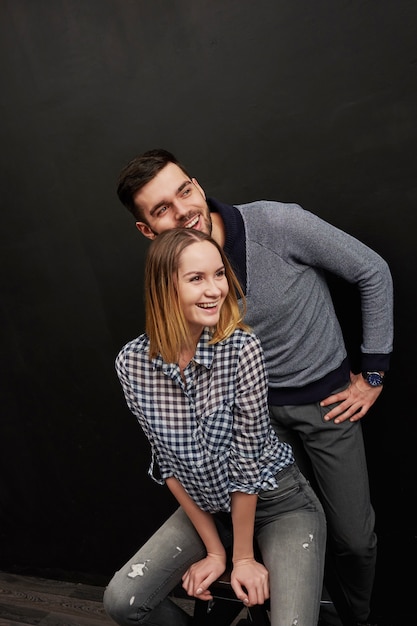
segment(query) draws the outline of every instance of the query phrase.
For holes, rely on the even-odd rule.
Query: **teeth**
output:
[[[193,228],[197,223],[199,219],[199,216],[196,216],[192,221],[185,226],[185,228],[190,229],[188,228]]]
[[[209,303],[201,304],[197,305],[201,308],[206,308],[204,309],[213,308],[216,306],[217,306],[217,302],[215,303]]]

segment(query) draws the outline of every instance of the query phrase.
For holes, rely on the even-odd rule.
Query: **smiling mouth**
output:
[[[193,228],[198,222],[199,220],[199,215],[196,216],[184,226],[184,228],[189,229]]]
[[[218,305],[219,301],[215,301],[217,302],[209,303],[201,303],[197,305],[199,308],[206,309],[210,309],[214,308]]]

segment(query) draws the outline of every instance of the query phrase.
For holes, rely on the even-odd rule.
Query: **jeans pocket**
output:
[[[296,476],[295,472],[299,473],[293,465],[276,474],[276,478],[278,482],[278,487],[268,490],[260,491],[258,495],[258,499],[265,502],[272,502],[274,501],[278,503],[296,495],[301,489],[300,483]]]

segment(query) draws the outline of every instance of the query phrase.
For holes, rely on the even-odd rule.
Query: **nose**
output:
[[[187,215],[188,211],[187,207],[179,200],[177,199],[175,202],[174,207],[174,211],[175,219],[177,220],[181,220]]]
[[[221,288],[214,278],[207,280],[206,288],[205,292],[206,291],[207,295],[217,297],[221,295],[222,294],[222,290]]]

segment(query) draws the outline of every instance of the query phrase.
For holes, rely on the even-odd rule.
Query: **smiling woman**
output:
[[[151,623],[157,625],[186,626],[192,618],[169,598],[170,593],[180,582],[189,596],[211,601],[210,585],[226,570],[226,548],[232,548],[231,586],[237,598],[249,607],[270,601],[272,626],[292,622],[295,608],[299,626],[316,626],[322,585],[326,528],[323,510],[313,491],[296,466],[290,445],[279,441],[270,423],[268,408],[267,372],[260,342],[243,321],[245,298],[222,248],[204,232],[189,227],[163,231],[149,246],[145,273],[146,305],[146,332],[126,345],[116,358],[116,368],[129,408],[137,418],[150,443],[152,456],[149,474],[157,483],[166,485],[181,506],[134,556],[115,574],[105,592],[104,603],[109,614],[118,624]],[[255,558],[254,547],[256,541],[262,558]]]

